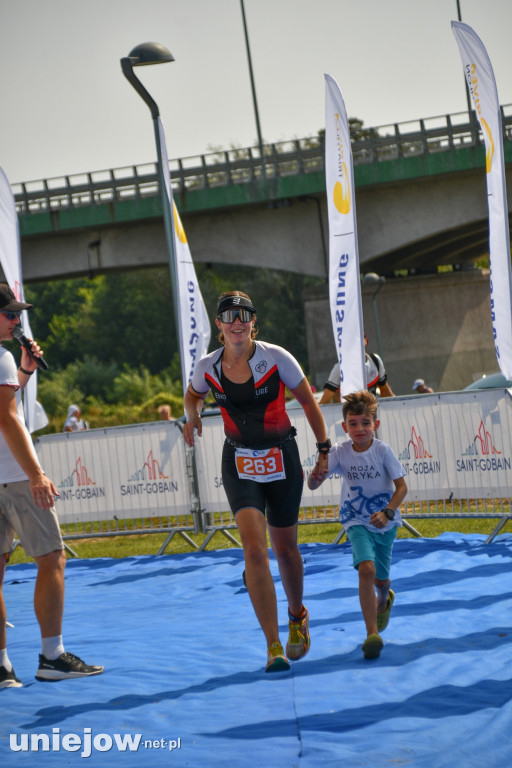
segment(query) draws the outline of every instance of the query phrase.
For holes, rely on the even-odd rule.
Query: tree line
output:
[[[175,326],[170,277],[167,268],[149,268],[74,279],[26,285],[26,300],[35,306],[29,313],[32,333],[40,345],[50,369],[38,376],[38,397],[50,420],[49,426],[40,433],[61,431],[69,404],[78,404],[92,428],[158,420],[158,405],[170,403],[176,418],[183,414],[181,371]],[[224,290],[241,289],[250,295],[257,310],[259,338],[285,347],[297,358],[307,374],[308,362],[302,292],[306,287],[321,284],[320,279],[275,270],[215,264],[197,264],[196,271],[212,328],[210,351],[218,347],[217,330],[214,321],[218,297]],[[20,349],[12,342],[9,347],[18,358]]]

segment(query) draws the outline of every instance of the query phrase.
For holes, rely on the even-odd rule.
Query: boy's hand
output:
[[[379,511],[372,514],[370,518],[370,523],[379,529],[384,528],[388,524],[389,520],[387,516],[384,511]]]

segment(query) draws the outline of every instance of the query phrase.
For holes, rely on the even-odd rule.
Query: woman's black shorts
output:
[[[283,454],[286,479],[263,483],[239,478],[235,463],[235,447],[226,441],[224,445],[222,459],[222,476],[224,488],[233,514],[244,508],[255,508],[267,515],[268,523],[275,527],[288,527],[297,523],[304,479],[304,475],[295,439],[288,439],[280,444]]]

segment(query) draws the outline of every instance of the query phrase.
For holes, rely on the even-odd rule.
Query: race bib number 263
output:
[[[239,478],[253,480],[257,482],[271,482],[277,480],[285,479],[285,474],[282,451],[278,446],[263,450],[241,448],[236,449],[235,456],[235,460]]]

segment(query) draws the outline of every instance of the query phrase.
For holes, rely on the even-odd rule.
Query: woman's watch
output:
[[[389,520],[394,520],[396,512],[392,508],[388,507],[383,510],[384,513],[388,519]]]
[[[316,445],[318,453],[325,455],[327,455],[328,454],[332,444],[331,445],[331,441],[328,437],[327,440],[323,442],[319,443],[317,441]]]

